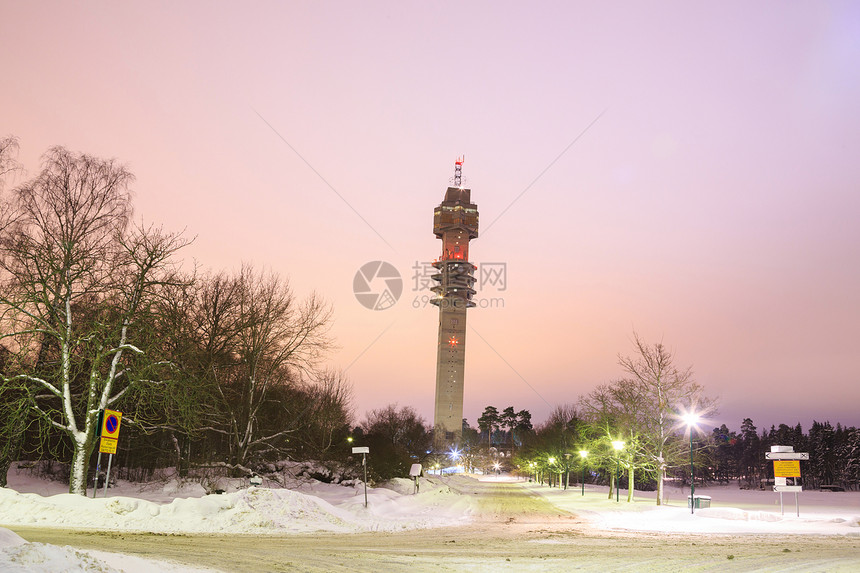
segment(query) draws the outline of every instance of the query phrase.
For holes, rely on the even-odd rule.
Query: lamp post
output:
[[[570,466],[569,461],[571,454],[566,452],[564,455],[566,459],[565,464],[565,479],[564,488],[565,492],[568,488],[569,482],[569,474]]]
[[[620,495],[619,491],[620,487],[620,452],[623,448],[625,444],[624,441],[617,440],[612,442],[613,447],[618,453],[616,459],[617,459],[616,482],[616,502],[620,502]]]
[[[585,462],[589,451],[584,450],[580,450],[579,453],[582,459],[582,496],[584,496],[585,487],[585,474],[586,466]]]
[[[549,487],[552,487],[552,479],[553,473],[551,469],[550,468],[549,475]],[[555,457],[549,457],[547,462],[551,465],[554,465],[556,460]]]
[[[690,436],[690,459],[691,481],[691,487],[690,502],[691,514],[693,514],[695,505],[694,492],[694,475],[693,452],[693,429],[701,418],[696,414],[691,412],[683,416],[683,419],[687,426]]]

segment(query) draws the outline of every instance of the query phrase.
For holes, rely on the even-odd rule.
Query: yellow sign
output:
[[[114,439],[118,439],[121,418],[122,414],[121,412],[105,409],[104,412],[101,432],[101,436]]]
[[[801,477],[800,468],[800,460],[774,460],[774,477]]]
[[[99,451],[101,453],[115,454],[117,450],[117,444],[118,440],[113,438],[105,437],[101,437]]]

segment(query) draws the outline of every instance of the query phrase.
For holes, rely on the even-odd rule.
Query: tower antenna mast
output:
[[[464,156],[459,158],[455,161],[454,184],[455,187],[461,187],[462,183],[462,166],[464,162]]]
[[[434,420],[434,443],[437,448],[460,443],[462,436],[467,309],[477,306],[472,297],[476,294],[474,273],[478,268],[469,261],[469,242],[478,237],[478,206],[471,201],[471,190],[462,186],[462,165],[464,161],[463,157],[456,159],[453,186],[447,188],[442,202],[434,211],[434,235],[442,241],[441,256],[432,265],[437,271],[431,277],[436,284],[430,290],[436,295],[429,302],[439,307],[439,326],[437,344],[436,393]]]

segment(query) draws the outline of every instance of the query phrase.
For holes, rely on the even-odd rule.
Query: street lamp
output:
[[[547,462],[551,465],[554,465],[556,460],[555,457],[549,457]],[[552,487],[552,477],[553,473],[550,469],[549,476],[549,487]]]
[[[564,455],[566,459],[565,468],[565,481],[564,488],[565,492],[568,488],[569,482],[569,471],[570,467],[569,460],[571,453],[565,453]]]
[[[500,466],[499,462],[495,462],[493,466],[495,471],[495,475],[499,475]]]
[[[455,474],[456,472],[456,468],[459,464],[459,460],[461,456],[461,452],[455,447],[457,446],[452,446],[449,452],[449,458],[454,462],[455,466]]]
[[[700,419],[699,415],[693,412],[684,415],[683,419],[688,428],[690,436],[690,459],[691,481],[691,487],[690,502],[691,514],[693,514],[695,505],[694,492],[694,476],[693,453],[693,429],[699,421]]]
[[[623,440],[612,441],[613,448],[618,452],[617,456],[616,485],[616,502],[620,502],[620,496],[619,492],[620,484],[620,452],[623,448],[625,444]]]
[[[580,450],[579,453],[582,459],[582,496],[584,496],[585,487],[585,475],[586,465],[585,461],[589,452],[585,450]]]

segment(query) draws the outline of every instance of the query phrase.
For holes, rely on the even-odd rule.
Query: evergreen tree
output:
[[[756,426],[750,418],[745,418],[742,423],[739,439],[740,443],[740,458],[739,462],[743,480],[745,481],[747,487],[757,487],[761,478],[761,460],[759,459],[762,455],[761,445]]]
[[[487,432],[487,439],[488,447],[492,447],[492,434],[494,430],[500,423],[500,416],[496,407],[492,406],[487,406],[481,416],[477,421],[479,428],[482,433]]]

